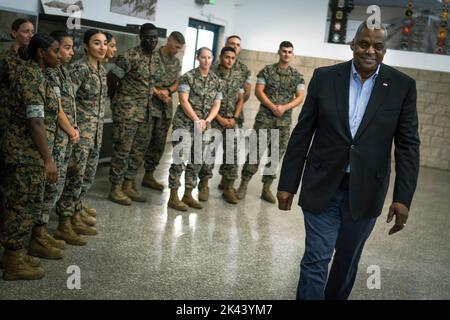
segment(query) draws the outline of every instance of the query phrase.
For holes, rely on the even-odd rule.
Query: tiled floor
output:
[[[57,261],[42,261],[47,273],[45,279],[29,282],[7,282],[0,279],[0,299],[254,299],[294,299],[299,273],[299,264],[304,248],[304,229],[301,211],[297,206],[290,212],[281,212],[274,206],[259,200],[261,184],[258,176],[251,181],[247,198],[238,205],[224,203],[217,187],[219,176],[215,175],[211,182],[211,197],[203,210],[191,210],[183,214],[167,208],[168,190],[162,193],[146,189],[147,203],[125,207],[111,203],[106,199],[109,189],[107,166],[101,166],[89,197],[90,204],[97,208],[99,236],[89,238],[87,247],[67,246],[64,259]],[[385,223],[389,198],[364,251],[351,299],[450,299],[450,172],[423,168],[407,226],[403,231],[393,236],[388,236],[389,225]],[[81,269],[81,290],[69,290],[67,268],[74,265]],[[381,271],[381,289],[368,290],[368,266],[378,266]],[[157,178],[167,185],[167,175],[170,158],[167,153],[157,172]],[[57,224],[54,216],[49,229]]]

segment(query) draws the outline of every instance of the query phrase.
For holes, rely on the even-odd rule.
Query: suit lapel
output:
[[[367,105],[363,118],[354,138],[355,142],[358,139],[370,123],[383,103],[383,102],[389,91],[390,87],[390,80],[385,73],[385,68],[381,65],[379,73],[375,81],[371,96]]]
[[[337,100],[336,105],[339,116],[343,130],[346,136],[351,140],[352,138],[349,123],[349,97],[350,77],[351,65],[352,61],[343,64],[342,67],[337,70],[337,75],[335,79],[335,87]]]

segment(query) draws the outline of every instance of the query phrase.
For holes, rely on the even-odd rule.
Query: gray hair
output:
[[[359,26],[354,37],[354,39],[357,39],[360,33],[365,29],[369,29],[369,27],[367,25],[367,21],[363,21]],[[386,42],[388,37],[388,31],[386,27],[382,24],[381,23],[380,28],[374,28],[377,30],[383,30],[385,35],[384,40],[384,42]]]

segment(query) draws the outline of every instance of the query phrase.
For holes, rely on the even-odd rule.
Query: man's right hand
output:
[[[292,203],[294,195],[294,194],[284,191],[278,191],[277,194],[278,204],[278,208],[281,210],[289,211],[291,208]]]
[[[55,163],[53,159],[48,160],[50,161],[45,161],[44,164],[45,171],[46,181],[51,184],[56,183],[58,180],[57,168]]]

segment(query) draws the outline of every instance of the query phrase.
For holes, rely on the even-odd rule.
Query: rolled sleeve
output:
[[[126,73],[125,70],[120,67],[116,65],[113,65],[112,69],[111,67],[111,72],[115,75],[120,79],[122,79],[124,78]]]
[[[178,88],[178,92],[183,93],[190,93],[190,86],[186,84],[180,84]]]
[[[264,78],[258,77],[256,81],[257,85],[258,84],[266,85],[266,80]]]
[[[28,119],[35,118],[44,118],[44,105],[28,105],[26,108],[26,116]]]
[[[241,89],[240,87],[239,92],[241,94],[245,93],[245,91],[242,87]]]
[[[301,83],[297,85],[297,87],[296,91],[304,91],[305,89],[305,84],[303,83]]]
[[[215,98],[215,100],[223,100],[223,96],[222,92],[218,92]]]

